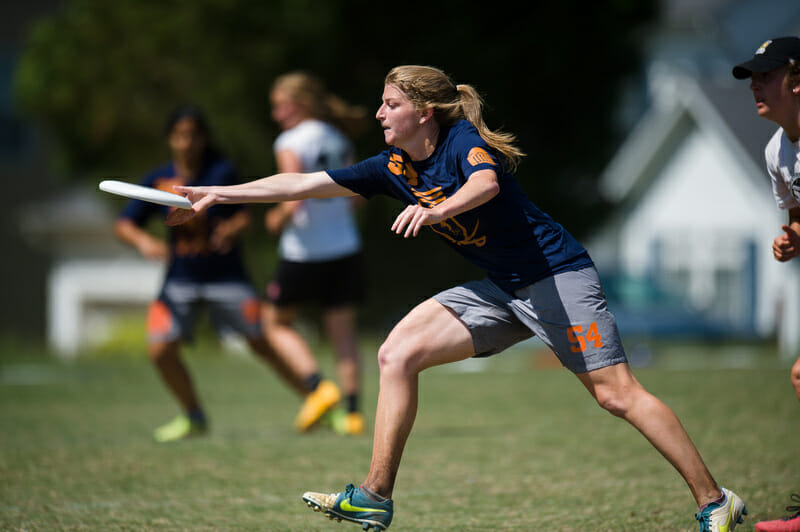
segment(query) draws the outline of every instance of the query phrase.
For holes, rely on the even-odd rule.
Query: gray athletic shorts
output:
[[[582,373],[627,361],[614,316],[607,308],[606,299],[596,269],[589,267],[581,270],[559,273],[516,291],[513,295],[503,290],[490,280],[472,281],[436,294],[434,299],[454,311],[470,330],[477,358],[498,353],[515,344],[536,335],[551,348],[564,366],[575,373]]]
[[[158,299],[151,304],[148,310],[147,321],[148,341],[153,342],[161,342],[177,340],[191,341],[193,337],[193,328],[201,310],[208,310],[213,325],[217,331],[234,331],[248,339],[261,337],[261,325],[260,314],[261,300],[251,285],[245,281],[202,283],[175,281],[168,280],[163,287]]]

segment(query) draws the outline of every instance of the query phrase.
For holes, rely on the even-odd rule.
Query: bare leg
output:
[[[293,373],[301,378],[305,378],[319,371],[319,367],[308,344],[302,336],[296,331],[292,325],[296,317],[296,309],[292,307],[284,307],[278,308],[272,305],[266,304],[263,309],[264,332],[268,342],[279,359],[290,368]]]
[[[191,411],[199,408],[200,404],[188,371],[179,356],[180,346],[179,341],[171,341],[169,342],[153,342],[149,344],[148,349],[149,356],[167,387],[178,401],[185,411]]]
[[[329,338],[337,355],[337,367],[340,386],[346,395],[354,395],[359,393],[360,383],[361,358],[357,341],[356,324],[356,309],[350,305],[326,310],[323,314],[322,318],[327,337]]]
[[[307,391],[300,376],[296,374],[287,362],[283,358],[278,356],[276,352],[267,341],[266,338],[260,337],[249,338],[248,342],[251,348],[257,356],[272,367],[293,389],[303,396],[307,394]]]
[[[661,454],[670,462],[686,481],[698,505],[701,506],[721,496],[721,491],[705,465],[696,448],[673,411],[665,404],[645,390],[632,373],[628,365],[624,363],[576,375],[592,394],[600,405],[614,415],[623,418],[640,431]]]
[[[433,299],[429,299],[416,307],[395,326],[379,350],[380,385],[375,421],[372,462],[364,486],[385,497],[390,498],[406,441],[412,428],[417,410],[419,372],[429,367],[465,359],[475,354],[469,329],[451,311]]]

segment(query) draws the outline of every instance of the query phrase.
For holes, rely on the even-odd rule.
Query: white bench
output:
[[[75,357],[81,349],[107,334],[109,323],[108,309],[114,307],[144,306],[156,297],[165,271],[163,263],[134,259],[72,259],[56,264],[49,274],[47,297],[48,328],[47,332],[49,345],[60,355],[69,358]]]

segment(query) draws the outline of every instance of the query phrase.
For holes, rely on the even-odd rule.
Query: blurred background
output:
[[[488,126],[514,132],[526,154],[517,178],[532,200],[582,241],[596,260],[624,338],[642,340],[688,338],[696,340],[774,343],[783,357],[794,358],[800,347],[800,281],[797,263],[777,264],[769,249],[786,215],[776,209],[763,162],[763,148],[777,126],[757,116],[747,82],[732,79],[731,66],[749,58],[768,37],[800,34],[800,3],[795,0],[626,0],[511,3],[460,1],[385,3],[362,0],[202,0],[163,2],[80,0],[29,0],[0,6],[0,172],[6,198],[0,213],[1,336],[15,341],[40,342],[60,355],[73,356],[118,341],[144,344],[144,310],[159,286],[162,265],[145,260],[113,239],[112,224],[124,201],[98,191],[97,184],[108,177],[137,182],[145,171],[168,158],[162,127],[168,110],[190,101],[205,108],[220,148],[235,161],[245,179],[273,174],[272,142],[278,132],[269,115],[268,90],[277,74],[307,68],[323,78],[331,90],[351,102],[377,110],[385,74],[393,65],[431,64],[476,87],[486,100]],[[359,212],[368,268],[368,299],[360,321],[365,334],[383,335],[410,307],[439,290],[482,275],[428,234],[406,242],[387,230],[401,205],[378,197]],[[255,222],[248,233],[246,251],[251,277],[262,288],[276,263],[277,240]],[[377,123],[355,142],[361,159],[385,148]],[[266,206],[255,206],[258,221]]]

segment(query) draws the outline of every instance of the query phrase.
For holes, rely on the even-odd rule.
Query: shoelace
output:
[[[699,523],[700,527],[698,532],[710,532],[710,514],[706,514],[699,512],[695,514],[695,518]]]
[[[788,520],[793,519],[799,515],[800,515],[800,504],[796,505],[790,505],[786,507],[786,511],[793,512],[795,513],[791,516],[783,519]],[[800,495],[793,493],[791,496],[791,500],[795,502],[800,503]]]

